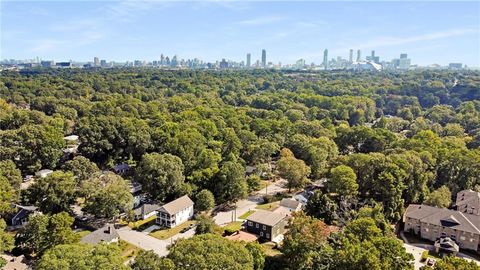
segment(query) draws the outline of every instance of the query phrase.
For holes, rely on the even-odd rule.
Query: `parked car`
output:
[[[180,232],[180,233],[184,233],[195,227],[195,224],[191,224],[187,227],[183,228]]]

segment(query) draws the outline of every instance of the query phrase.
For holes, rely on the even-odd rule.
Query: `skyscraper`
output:
[[[246,67],[249,68],[251,67],[251,54],[249,53],[247,54]]]
[[[371,59],[373,60],[375,57],[375,50],[372,50],[371,53]]]
[[[329,68],[328,67],[328,49],[325,49],[324,51],[323,64],[325,69]]]
[[[349,56],[349,63],[352,63],[353,61],[353,49],[350,49]]]
[[[264,48],[262,51],[262,67],[266,67],[266,62],[267,64],[266,59],[266,51]]]
[[[99,58],[98,57],[94,57],[94,66],[99,66],[100,64]]]
[[[361,50],[357,50],[357,62],[360,62],[361,60]]]

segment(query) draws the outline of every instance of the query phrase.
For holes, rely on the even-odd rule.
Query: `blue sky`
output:
[[[284,1],[280,2],[266,1],[233,2],[229,1],[136,1],[132,0],[116,1],[40,1],[2,0],[1,5],[1,45],[0,58],[30,59],[37,56],[42,59],[92,61],[94,56],[113,61],[152,60],[159,59],[161,52],[169,56],[176,54],[181,58],[198,58],[208,61],[214,61],[223,58],[234,60],[244,60],[247,53],[252,53],[252,60],[260,59],[263,47],[267,50],[267,61],[290,63],[302,58],[309,62],[321,63],[325,47],[329,49],[329,58],[337,56],[348,57],[349,49],[361,49],[363,58],[373,49],[381,59],[389,60],[396,57],[401,53],[408,53],[414,64],[424,65],[433,63],[446,64],[453,62],[461,62],[471,66],[480,66],[480,5],[479,1],[461,2],[395,2],[388,1],[364,2]]]

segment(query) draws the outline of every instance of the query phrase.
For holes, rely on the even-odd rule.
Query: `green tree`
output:
[[[130,267],[134,270],[175,270],[175,265],[170,259],[166,258],[160,258],[157,254],[150,250],[150,251],[140,250]]]
[[[4,251],[9,251],[13,249],[14,247],[14,239],[12,234],[6,232],[5,230],[7,226],[5,221],[2,219],[0,219],[0,254],[6,252]]]
[[[337,194],[341,196],[349,197],[357,195],[358,191],[358,185],[356,181],[357,177],[353,169],[345,165],[341,165],[332,169],[330,173],[330,178],[327,182],[327,187],[328,191]]]
[[[86,213],[92,214],[98,217],[102,217],[111,218],[129,210],[133,207],[133,197],[130,191],[130,188],[127,183],[122,177],[112,173],[108,173],[106,174],[97,174],[88,180],[84,181],[81,192],[85,198],[85,203],[83,209]]]
[[[265,253],[263,246],[257,242],[249,242],[245,247],[253,257],[254,270],[260,270],[264,269],[265,261],[266,254]]]
[[[182,189],[184,185],[184,174],[183,176],[184,167],[180,158],[170,154],[164,154],[153,153],[144,155],[136,170],[135,180],[143,185],[144,190],[150,194],[153,197],[161,201],[164,201],[180,195]]]
[[[323,222],[301,213],[295,215],[289,224],[289,230],[285,235],[283,244],[281,250],[285,257],[285,260],[290,268],[303,269],[328,269],[328,265],[331,265],[333,249],[328,245],[327,241],[330,231],[327,225]]]
[[[281,177],[285,178],[287,181],[287,185],[290,191],[293,188],[299,188],[303,187],[307,180],[307,176],[310,174],[310,169],[303,160],[296,159],[291,151],[285,148],[282,151],[280,160],[277,163],[277,169],[279,172]]]
[[[243,166],[239,163],[235,161],[228,161],[223,163],[216,177],[215,190],[215,194],[217,198],[217,201],[222,203],[227,202],[234,202],[247,196],[248,187],[245,178],[245,170]]]
[[[14,189],[10,184],[10,183],[6,177],[2,175],[0,175],[0,216],[2,216],[2,214],[7,213],[12,211],[11,203],[13,203],[17,198],[16,193]]]
[[[261,178],[257,175],[250,175],[246,178],[248,189],[249,194],[251,192],[257,191],[260,189],[261,183]]]
[[[125,270],[130,269],[124,264],[120,249],[115,245],[102,244],[96,245],[74,244],[62,244],[51,248],[43,254],[37,264],[36,269],[41,270],[87,270],[94,269],[117,270]]]
[[[211,234],[216,232],[218,226],[215,223],[215,222],[211,216],[205,214],[201,214],[196,218],[197,222],[196,225],[195,234]]]
[[[27,190],[27,198],[29,202],[38,206],[43,213],[58,213],[63,211],[70,212],[70,206],[74,203],[76,196],[76,182],[72,173],[68,172],[56,171],[44,178],[40,178],[31,186]]]
[[[22,177],[21,172],[16,166],[14,162],[10,160],[3,160],[5,161],[0,161],[0,176],[4,176],[9,182],[12,187],[16,189],[19,189],[22,182]]]
[[[252,256],[242,243],[231,241],[220,236],[211,234],[201,234],[188,239],[178,239],[170,249],[169,255],[167,257],[175,263],[176,269],[217,269],[236,270],[253,269],[254,265]]]
[[[196,201],[195,206],[196,210],[200,212],[207,211],[211,210],[215,205],[215,200],[214,196],[209,190],[205,189],[199,192],[196,196]]]
[[[451,198],[452,194],[447,186],[443,186],[439,188],[430,193],[425,201],[425,204],[432,206],[443,208],[446,208],[450,206],[452,202]]]
[[[435,270],[480,270],[480,266],[479,266],[473,261],[468,262],[468,261],[462,258],[451,256],[447,256],[438,261],[437,259],[437,261],[433,268]]]
[[[327,224],[332,225],[337,221],[338,217],[337,210],[338,212],[338,207],[337,203],[333,200],[326,194],[324,194],[320,191],[316,191],[310,198],[307,203],[305,211],[308,215],[315,217],[322,220]]]
[[[78,182],[80,183],[88,179],[94,174],[100,171],[96,164],[92,162],[88,159],[82,156],[76,156],[71,160],[66,162],[62,167],[63,170],[72,172]]]
[[[74,233],[71,227],[73,224],[74,218],[64,212],[52,215],[37,215],[30,217],[28,224],[17,234],[17,241],[20,246],[38,254],[42,254],[48,249],[56,245],[67,244],[78,242],[80,238],[78,234]]]

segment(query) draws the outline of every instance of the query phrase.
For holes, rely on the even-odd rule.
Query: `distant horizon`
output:
[[[22,60],[39,58],[45,60],[91,62],[95,56],[108,61],[121,62],[138,60],[147,61],[159,60],[162,53],[166,56],[178,55],[179,59],[192,59],[197,58],[206,62],[214,62],[223,59],[240,62],[246,60],[247,53],[251,53],[253,63],[261,58],[261,50],[266,48],[267,62],[287,64],[293,64],[299,59],[320,64],[323,60],[323,49],[329,49],[329,59],[340,57],[348,60],[350,48],[354,50],[354,59],[359,48],[362,52],[362,60],[374,50],[381,61],[389,61],[396,58],[402,53],[407,53],[413,65],[426,66],[434,64],[445,66],[451,63],[461,63],[470,67],[480,67],[480,5],[479,1],[465,2],[264,2],[200,1],[187,2],[177,1],[145,1],[125,0],[121,1],[73,1],[69,2],[53,1],[2,1],[1,6],[1,36],[0,59],[13,59]]]

